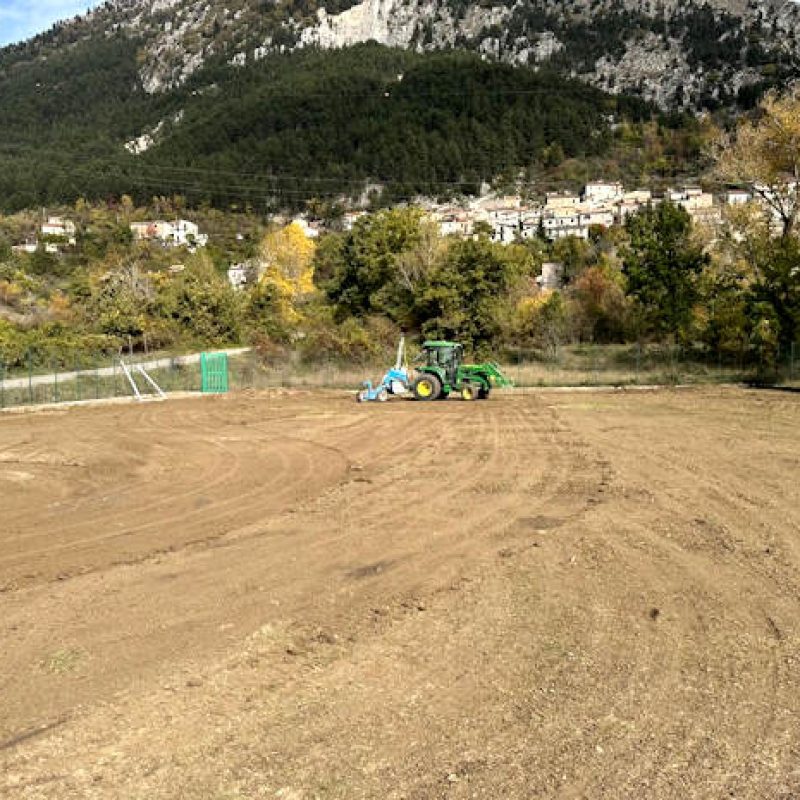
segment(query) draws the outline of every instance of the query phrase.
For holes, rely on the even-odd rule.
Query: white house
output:
[[[291,223],[298,226],[306,237],[310,239],[317,238],[320,234],[321,226],[315,222],[309,222],[305,217],[299,216],[293,219]]]
[[[138,222],[131,223],[130,228],[136,240],[158,240],[166,246],[171,247],[185,246],[190,249],[207,246],[208,236],[200,233],[197,224],[184,220],[179,220],[172,222],[157,220],[158,221]]]
[[[440,231],[443,236],[457,235],[458,236],[469,236],[473,234],[474,220],[469,213],[461,209],[448,208],[433,216],[438,220]]]
[[[38,248],[38,242],[34,241],[28,241],[22,244],[12,246],[12,252],[21,253],[25,253],[32,254],[36,252]]]
[[[556,211],[574,209],[580,205],[581,199],[578,195],[574,195],[554,193],[549,193],[546,195],[545,206],[546,209]]]
[[[619,202],[626,204],[637,204],[641,206],[651,203],[653,198],[651,190],[647,189],[638,189],[626,192],[625,192]]]
[[[356,221],[368,213],[364,211],[348,211],[343,215],[342,222],[342,226],[345,231],[351,231]]]
[[[530,239],[534,238],[538,235],[542,217],[542,211],[537,209],[532,209],[522,214],[520,224],[520,236],[524,239]]]
[[[749,202],[752,198],[750,193],[744,190],[730,190],[725,195],[725,202],[727,205],[734,206],[743,205]]]
[[[550,291],[558,289],[561,287],[563,279],[563,264],[556,262],[543,262],[541,275],[535,280],[543,290]]]
[[[622,183],[618,182],[591,182],[586,184],[581,194],[581,198],[584,203],[595,204],[612,203],[622,199],[624,192]]]
[[[672,202],[683,207],[688,212],[711,208],[713,205],[713,196],[709,193],[705,193],[699,188],[692,187],[679,190],[669,190],[664,197]]]
[[[609,227],[613,225],[615,220],[615,214],[609,209],[599,208],[582,211],[580,215],[580,224],[588,227],[593,225],[605,227]]]
[[[510,207],[506,206],[496,208],[488,214],[488,222],[492,228],[492,240],[502,243],[509,243],[515,241],[522,228],[522,215],[518,207]]]
[[[228,279],[232,287],[237,290],[241,289],[248,283],[248,267],[247,263],[233,264],[228,268],[227,273]]]
[[[12,246],[12,252],[32,254],[38,251],[41,246],[46,253],[55,255],[60,253],[59,243],[46,242],[42,245],[36,241],[29,241],[22,244]]]
[[[519,223],[509,224],[497,222],[492,227],[492,233],[491,237],[493,241],[504,244],[510,243],[514,242],[521,231]]]
[[[42,225],[40,230],[43,236],[50,236],[62,238],[69,244],[73,246],[76,244],[76,227],[73,221],[59,217],[51,216]]]
[[[570,236],[575,236],[579,238],[588,239],[589,232],[588,226],[581,221],[581,213],[577,210],[572,212],[564,211],[545,213],[542,222],[545,234],[549,239],[553,240]]]
[[[623,194],[622,198],[614,204],[615,218],[616,222],[623,224],[627,217],[640,211],[640,210],[653,202],[652,191],[643,189],[637,189]]]
[[[186,220],[177,220],[172,226],[171,237],[173,246],[204,247],[208,241],[208,236],[204,234],[200,234],[198,225]]]

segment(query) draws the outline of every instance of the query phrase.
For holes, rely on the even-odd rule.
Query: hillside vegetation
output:
[[[637,180],[655,169],[666,175],[696,172],[701,158],[700,125],[689,117],[661,118],[639,99],[610,95],[554,73],[487,62],[469,53],[418,54],[369,44],[334,52],[306,51],[272,56],[243,68],[211,63],[178,90],[150,96],[137,85],[136,42],[121,33],[102,42],[83,41],[44,60],[10,66],[0,74],[0,205],[7,210],[129,194],[142,205],[155,195],[180,193],[192,204],[261,208],[298,207],[312,198],[359,197],[369,186],[378,184],[382,203],[418,194],[445,195],[477,192],[483,183],[569,177],[574,160],[595,164],[598,171]],[[137,156],[123,145],[150,132],[153,146]]]

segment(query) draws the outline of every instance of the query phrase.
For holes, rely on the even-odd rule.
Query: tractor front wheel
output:
[[[488,399],[490,395],[491,389],[484,387],[480,387],[478,394],[478,399]]]
[[[440,381],[436,376],[428,373],[424,373],[416,378],[413,384],[412,391],[416,399],[425,401],[434,400],[440,395],[442,388]]]
[[[460,393],[463,400],[470,401],[478,399],[479,391],[478,387],[472,384],[464,384],[461,389]]]

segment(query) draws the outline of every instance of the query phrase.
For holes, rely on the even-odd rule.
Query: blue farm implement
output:
[[[380,382],[374,386],[370,380],[364,381],[362,389],[358,392],[357,397],[358,402],[375,401],[384,402],[392,395],[403,395],[409,391],[409,373],[407,364],[405,360],[405,338],[401,337],[398,347],[395,365],[386,372]]]

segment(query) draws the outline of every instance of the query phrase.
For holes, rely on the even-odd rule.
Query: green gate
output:
[[[228,358],[226,353],[201,353],[201,391],[204,393],[224,393],[228,391]]]

